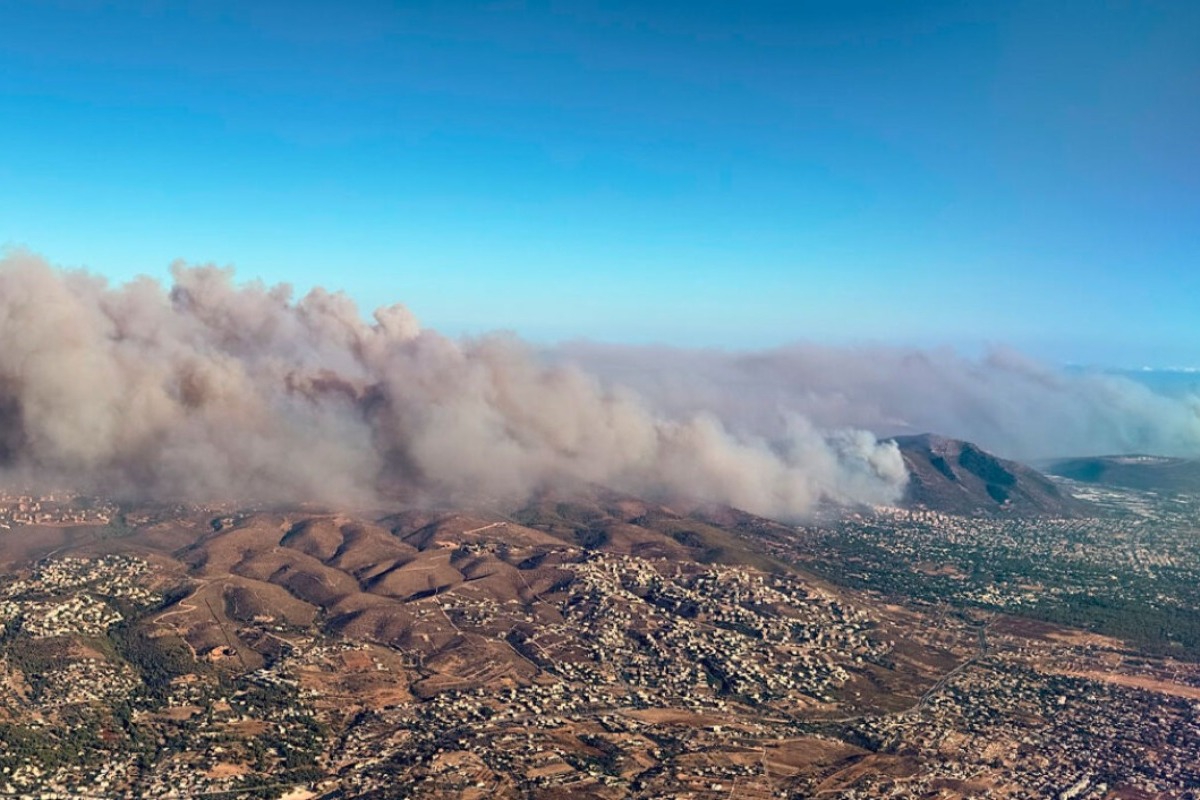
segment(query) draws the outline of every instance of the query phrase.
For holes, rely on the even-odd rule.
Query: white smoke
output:
[[[967,358],[949,349],[929,351],[885,346],[848,348],[796,345],[752,353],[575,343],[551,354],[556,362],[576,364],[609,382],[630,386],[665,414],[688,414],[702,408],[718,415],[730,432],[769,438],[786,429],[796,414],[823,428],[861,428],[882,436],[930,432],[969,440],[1004,457],[1028,460],[1066,456],[1129,453],[1200,456],[1200,397],[1164,395],[1126,377],[1098,372],[1071,372],[1049,367],[1008,349],[996,348],[979,359]]]
[[[116,288],[88,273],[58,271],[35,256],[19,252],[0,260],[0,467],[9,482],[67,484],[77,489],[159,499],[312,501],[361,504],[397,496],[413,499],[519,498],[542,487],[589,481],[642,494],[683,494],[775,516],[801,515],[820,499],[882,503],[898,498],[907,480],[899,451],[860,429],[817,426],[793,413],[773,429],[730,423],[729,411],[749,412],[726,399],[706,408],[656,402],[568,363],[551,364],[513,337],[495,336],[459,341],[423,329],[403,306],[383,307],[368,324],[347,296],[318,289],[295,301],[287,287],[235,283],[229,270],[176,265],[170,289],[146,278]]]

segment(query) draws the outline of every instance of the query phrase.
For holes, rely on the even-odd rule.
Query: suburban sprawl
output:
[[[1200,566],[1196,499],[1074,485],[1066,488],[1094,502],[1091,517],[956,516],[922,508],[856,509],[789,526],[730,512],[683,514],[631,500],[546,504],[510,514],[429,514],[366,519],[340,514],[253,509],[125,507],[85,498],[6,497],[0,539],[8,564],[0,589],[0,795],[34,798],[286,797],[291,798],[795,798],[810,797],[1185,798],[1200,790],[1200,668],[1197,664]]]

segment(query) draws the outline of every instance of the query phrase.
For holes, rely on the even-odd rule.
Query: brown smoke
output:
[[[778,516],[800,515],[819,499],[886,503],[899,497],[907,478],[897,449],[860,430],[820,431],[798,416],[767,438],[732,431],[719,415],[700,409],[668,415],[621,386],[607,386],[577,366],[549,364],[513,337],[495,336],[459,341],[423,329],[402,305],[378,309],[367,323],[347,296],[318,289],[295,301],[287,287],[234,283],[230,270],[175,265],[169,290],[147,278],[114,288],[93,274],[58,271],[33,255],[18,253],[0,260],[0,466],[10,482],[42,482],[105,493],[158,499],[310,501],[357,504],[378,502],[381,493],[428,499],[517,498],[551,484],[591,482],[646,494],[685,494]]]

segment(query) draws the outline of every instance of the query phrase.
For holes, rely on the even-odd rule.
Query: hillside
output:
[[[1053,461],[1044,469],[1048,473],[1084,483],[1105,485],[1138,490],[1165,493],[1200,493],[1200,460],[1141,455],[1114,455],[1110,456],[1073,458]]]
[[[994,456],[969,442],[928,434],[895,437],[910,474],[910,482],[903,502],[909,507],[920,507],[956,514],[1004,513],[1022,515],[1072,516],[1084,512],[1086,504],[1064,493],[1049,479],[1030,467]]]
[[[1171,586],[1142,583],[1108,555],[1159,550],[1195,515],[1174,510],[1158,524],[1102,530],[1110,541],[1134,535],[1120,547],[1093,547],[1079,521],[1005,516],[954,518],[896,509],[851,509],[824,527],[795,527],[719,505],[672,506],[587,487],[569,494],[545,493],[519,508],[408,509],[374,513],[292,508],[112,507],[110,523],[65,524],[82,515],[73,499],[61,500],[49,523],[0,529],[0,676],[9,690],[0,701],[0,790],[25,795],[144,797],[225,796],[499,798],[805,797],[898,796],[1050,796],[1077,784],[1079,769],[1104,770],[1121,790],[1166,789],[1195,784],[1192,698],[1200,672],[1178,659],[1190,641],[1196,568],[1181,558]],[[1109,675],[1131,644],[996,613],[1028,611],[1028,597],[1062,597],[1061,611],[1088,625],[1071,598],[1103,593],[1109,615],[1135,597],[1162,597],[1165,587],[1187,610],[1126,619],[1171,626],[1168,661],[1143,653],[1127,671]],[[960,442],[903,443],[916,467],[936,470],[965,495],[997,485],[1024,502],[1030,482],[1020,470]],[[998,757],[989,742],[1033,739],[1047,756],[1031,770],[1016,752]],[[1152,763],[1127,745],[1131,730],[1165,755]],[[976,776],[947,794],[946,774]]]

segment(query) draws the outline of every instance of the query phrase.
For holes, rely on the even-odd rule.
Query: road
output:
[[[908,709],[897,713],[901,715],[920,711],[927,705],[928,701],[951,681],[970,666],[986,656],[989,650],[989,645],[987,639],[987,629],[995,620],[994,616],[978,627],[977,632],[978,641],[975,654],[945,674],[919,698],[915,704]]]
[[[986,657],[990,650],[986,631],[997,620],[995,615],[976,628],[977,640],[976,651],[968,658],[943,675],[909,707],[882,715],[870,715],[864,714],[838,718],[815,720],[820,724],[847,724],[881,716],[900,716],[921,711],[932,697],[940,691],[952,680],[973,664]]]

